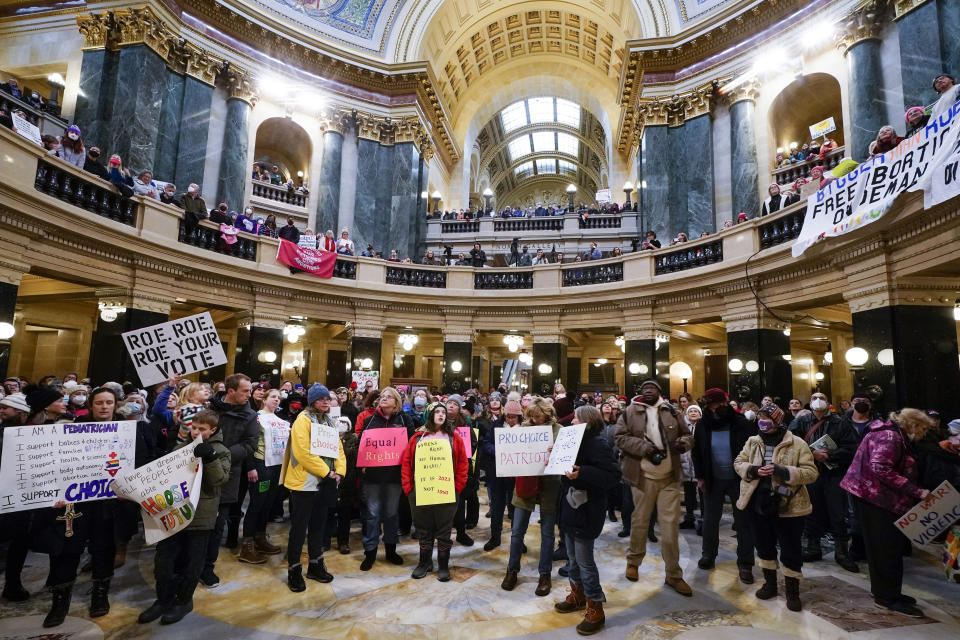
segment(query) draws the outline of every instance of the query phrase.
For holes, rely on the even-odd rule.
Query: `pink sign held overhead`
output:
[[[395,466],[401,464],[401,456],[408,442],[406,428],[398,427],[396,428],[384,428],[366,429],[360,435],[360,442],[357,461],[357,467],[372,467]]]

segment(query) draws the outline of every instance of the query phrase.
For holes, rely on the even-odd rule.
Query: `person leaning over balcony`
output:
[[[299,230],[295,225],[295,221],[292,216],[288,216],[287,225],[281,228],[277,233],[279,238],[298,244],[301,234]]]
[[[799,200],[798,194],[781,194],[780,185],[775,182],[769,185],[768,189],[769,197],[763,201],[761,209],[761,217],[774,213],[787,206]]]
[[[822,162],[829,153],[838,148],[837,142],[829,138],[825,137],[823,142],[820,147],[819,154],[819,160]]]
[[[159,199],[162,203],[175,206],[183,209],[184,207],[180,199],[176,197],[176,185],[172,183],[166,183],[162,191],[159,196]]]
[[[941,96],[931,109],[930,120],[936,120],[943,113],[949,110],[952,105],[960,99],[960,86],[956,85],[954,77],[947,74],[940,74],[933,79],[933,89]]]
[[[262,174],[260,165],[257,163],[253,163],[252,170],[251,179],[255,181],[260,181]]]
[[[905,138],[911,137],[926,126],[930,118],[922,106],[909,107],[905,114],[905,119],[907,127]]]
[[[159,190],[153,180],[152,174],[148,169],[140,173],[134,181],[134,191],[135,195],[141,195],[152,199],[159,200]]]
[[[276,218],[274,214],[269,214],[264,221],[261,217],[257,219],[258,225],[257,235],[276,238],[277,234]]]
[[[435,258],[434,251],[432,250],[427,250],[427,251],[421,263],[421,264],[426,265],[442,265],[441,261]]]
[[[657,240],[656,234],[653,230],[646,231],[646,237],[640,249],[647,250],[657,249],[661,248],[661,244],[659,240]]]
[[[184,210],[184,222],[185,230],[189,233],[193,232],[199,224],[200,221],[208,217],[207,208],[204,199],[200,196],[198,184],[191,183],[188,187],[182,202]]]
[[[61,146],[59,156],[67,162],[82,170],[86,156],[86,150],[82,141],[80,128],[75,125],[71,125],[65,131],[60,140]]]
[[[109,159],[108,179],[117,189],[124,198],[128,198],[134,195],[133,184],[133,179],[128,169],[122,168],[122,161],[119,155],[115,154]]]
[[[354,256],[356,253],[354,242],[349,239],[349,231],[346,229],[342,229],[341,236],[336,243],[336,251],[340,254]]]
[[[228,207],[226,202],[220,202],[217,208],[211,210],[209,218],[211,221],[217,224],[233,224],[233,216],[228,214]]]
[[[602,258],[602,253],[598,248],[596,242],[591,242],[589,250],[583,254],[583,260],[594,260]]]
[[[0,84],[0,90],[1,90],[15,97],[19,98],[23,97],[17,81],[14,77],[10,77],[6,83]]]
[[[57,157],[60,157],[59,152],[60,143],[58,138],[55,136],[46,134],[41,136],[41,144],[44,150]]]
[[[255,234],[257,230],[257,225],[252,216],[253,214],[253,209],[249,206],[244,209],[243,213],[238,215],[235,220],[234,225],[238,230],[248,233]]]
[[[884,125],[878,132],[874,153],[879,155],[895,149],[904,138],[898,136],[893,126],[889,125]]]
[[[486,260],[486,254],[481,248],[480,243],[476,242],[470,252],[470,262],[472,267],[484,267]]]
[[[283,184],[283,179],[281,174],[280,174],[278,166],[274,165],[270,170],[269,175],[270,183],[278,186]]]

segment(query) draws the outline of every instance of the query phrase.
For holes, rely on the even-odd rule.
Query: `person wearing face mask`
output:
[[[491,551],[502,544],[504,511],[508,511],[508,516],[512,521],[514,510],[512,502],[515,483],[515,477],[497,477],[496,470],[495,430],[499,428],[515,428],[521,423],[524,414],[517,400],[508,400],[501,411],[499,396],[491,397],[488,409],[481,419],[479,462],[485,473],[490,507],[490,537],[483,547],[485,551]]]
[[[912,617],[923,617],[923,613],[916,605],[916,600],[902,593],[903,569],[903,551],[908,548],[909,542],[894,523],[904,514],[929,496],[929,491],[920,486],[916,463],[908,449],[909,437],[919,435],[924,425],[921,412],[904,408],[899,414],[890,414],[888,421],[877,419],[870,421],[840,486],[851,495],[858,522],[861,528],[868,565],[872,592],[876,604],[880,607]],[[864,407],[856,408],[865,398],[857,397],[854,403],[855,411],[861,416],[865,414]]]
[[[427,393],[425,389],[418,389],[415,393],[410,404],[404,406],[404,413],[409,417],[414,428],[418,428],[424,424],[424,417],[423,413],[427,406],[428,402]],[[346,395],[344,389],[344,396]]]
[[[228,206],[226,202],[220,202],[218,207],[210,211],[209,220],[217,224],[227,224],[229,225],[233,223],[233,219],[228,212]]]
[[[737,531],[737,561],[739,580],[745,584],[753,584],[754,545],[752,532],[746,522],[746,517],[737,503],[740,493],[738,476],[734,467],[734,459],[746,444],[749,438],[757,434],[756,426],[730,407],[725,390],[713,388],[706,391],[703,400],[703,416],[697,423],[694,433],[694,444],[692,456],[698,487],[703,494],[702,554],[697,566],[704,571],[713,569],[719,548],[719,529],[725,496],[733,503],[734,526]]]
[[[166,183],[159,196],[159,200],[164,204],[172,205],[184,210],[184,206],[176,194],[176,186],[172,183]]]
[[[101,154],[100,149],[95,146],[91,146],[88,151],[83,166],[84,171],[88,172],[104,180],[109,181],[109,175],[106,168],[100,163],[99,158]]]
[[[193,233],[200,221],[208,217],[207,208],[204,200],[200,195],[198,184],[191,183],[188,187],[182,202],[184,210],[184,228],[188,235]]]
[[[87,153],[82,140],[80,128],[75,125],[71,125],[65,131],[60,140],[61,146],[60,157],[67,162],[75,166],[79,169],[83,169]]]
[[[69,395],[69,401],[68,406],[69,410],[76,419],[80,420],[88,415],[90,411],[86,407],[87,394],[88,390],[86,387],[78,385],[72,389]]]
[[[813,512],[806,486],[817,479],[818,471],[807,443],[783,427],[784,412],[774,404],[762,406],[758,414],[757,425],[760,433],[750,437],[734,461],[735,472],[742,478],[737,507],[745,512],[757,549],[758,563],[763,570],[764,584],[756,593],[757,598],[766,600],[777,596],[777,549],[784,578],[787,609],[800,612],[802,605],[799,594],[799,583],[803,563],[801,541],[805,516]]]
[[[250,206],[244,209],[242,214],[238,215],[233,225],[235,226],[241,231],[248,233],[256,233],[257,225],[253,218],[253,210]]]
[[[810,401],[811,414],[801,414],[790,423],[789,430],[796,436],[802,439],[810,446],[819,474],[818,479],[808,487],[813,512],[806,520],[805,528],[806,544],[803,553],[804,563],[822,560],[821,536],[828,530],[832,533],[835,546],[835,560],[842,568],[855,573],[859,571],[857,564],[849,557],[849,535],[845,519],[847,507],[846,493],[839,487],[859,444],[859,438],[852,425],[843,421],[840,416],[830,411],[826,395],[819,391],[812,394]]]

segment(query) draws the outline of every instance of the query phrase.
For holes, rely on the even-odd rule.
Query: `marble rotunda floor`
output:
[[[488,520],[482,517],[479,527],[470,532],[478,543],[471,547],[453,546],[451,583],[439,583],[433,573],[421,581],[409,578],[418,548],[410,538],[402,538],[399,549],[407,563],[399,568],[379,560],[371,572],[360,572],[359,524],[354,522],[351,554],[326,553],[327,565],[336,580],[326,585],[307,580],[308,590],[298,595],[287,590],[284,555],[272,556],[265,566],[241,565],[233,554],[223,548],[216,570],[223,584],[214,590],[198,587],[194,612],[175,626],[138,625],[135,618],[153,601],[152,547],[143,547],[138,536],[131,544],[127,564],[116,572],[111,592],[111,613],[92,622],[87,616],[89,574],[83,574],[76,585],[70,616],[60,628],[45,630],[39,626],[50,602],[42,587],[47,568],[47,557],[31,553],[25,573],[25,586],[36,595],[23,605],[0,601],[0,640],[48,639],[233,638],[311,638],[331,640],[574,638],[579,615],[556,614],[552,604],[566,593],[566,580],[556,574],[562,563],[554,563],[554,592],[543,598],[535,596],[539,532],[535,523],[530,525],[520,582],[512,593],[499,589],[508,556],[507,543],[489,554],[481,549],[488,536]],[[865,563],[859,575],[843,571],[829,558],[804,566],[803,613],[788,612],[782,599],[762,602],[753,596],[758,585],[744,587],[737,580],[733,551],[735,543],[728,515],[721,530],[721,554],[714,572],[699,571],[700,539],[691,529],[681,532],[681,563],[695,596],[687,599],[663,587],[663,568],[658,544],[651,544],[636,584],[623,578],[626,539],[616,537],[621,524],[608,522],[597,542],[597,559],[606,596],[607,627],[598,637],[629,640],[694,640],[818,638],[960,638],[960,585],[947,584],[933,554],[918,550],[906,565],[905,591],[917,598],[928,617],[919,620],[880,611],[872,605]],[[270,524],[274,541],[284,543],[287,524]]]

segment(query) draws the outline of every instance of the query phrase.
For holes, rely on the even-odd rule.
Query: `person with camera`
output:
[[[652,511],[656,508],[661,529],[661,553],[665,566],[665,584],[684,596],[692,596],[692,589],[684,580],[679,561],[679,519],[681,514],[682,474],[681,454],[690,450],[694,438],[674,406],[662,398],[660,385],[655,380],[647,380],[640,386],[640,395],[634,397],[618,421],[614,438],[622,454],[621,465],[623,477],[629,484],[635,507],[631,519],[631,531],[625,576],[628,580],[638,581],[638,567],[646,554],[647,530]]]
[[[756,593],[757,598],[766,600],[777,596],[777,547],[780,547],[780,560],[785,579],[786,605],[792,611],[800,611],[802,607],[799,594],[799,581],[801,577],[802,557],[801,537],[804,529],[804,517],[812,513],[812,505],[805,485],[815,482],[819,475],[813,456],[807,443],[783,427],[784,412],[776,405],[771,403],[763,406],[758,413],[757,425],[760,433],[749,438],[734,462],[736,473],[742,478],[737,508],[744,511],[752,531],[765,582]]]

